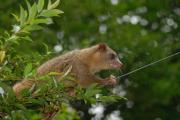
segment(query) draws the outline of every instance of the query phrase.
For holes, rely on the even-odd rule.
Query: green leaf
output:
[[[94,96],[102,91],[97,87],[97,84],[94,84],[90,86],[86,89],[85,95],[86,97],[90,97]]]
[[[44,0],[39,0],[37,6],[38,12],[41,12],[44,6]]]
[[[47,44],[43,43],[43,44],[45,48],[47,56],[50,52]],[[53,75],[55,73],[50,72],[49,75]],[[57,75],[60,73],[56,72],[56,76]]]
[[[2,63],[6,55],[5,51],[0,51],[0,63]]]
[[[19,103],[16,103],[15,106],[20,109],[25,110],[26,110],[26,107]]]
[[[23,30],[26,31],[30,31],[41,30],[43,28],[39,25],[33,24],[34,25],[29,25],[24,28]]]
[[[99,100],[103,102],[116,102],[121,98],[119,98],[115,96],[100,96]]]
[[[28,36],[24,36],[26,37],[21,37],[22,39],[28,41],[33,42],[33,40]]]
[[[21,26],[24,25],[25,22],[27,17],[27,11],[25,10],[24,9],[21,5],[20,7],[20,24]]]
[[[30,64],[27,64],[24,70],[24,74],[25,78],[29,76],[31,74],[32,68],[32,63],[28,63]]]
[[[28,0],[26,0],[26,5],[27,3],[28,10],[30,10],[31,6]]]
[[[51,0],[49,0],[48,3],[47,9],[49,10],[49,9],[51,5]]]
[[[41,14],[40,15],[40,16],[49,17],[58,16],[58,15],[63,13],[63,11],[56,9],[52,9],[54,10],[43,10]]]
[[[35,19],[31,22],[34,24],[48,24],[49,23],[49,19],[47,18],[42,18],[38,19]]]
[[[45,104],[46,101],[40,98],[41,99],[31,99],[32,104],[38,105],[42,105]]]
[[[60,1],[61,0],[58,0],[56,1],[52,4],[48,6],[48,9],[53,9],[57,7],[59,5]]]
[[[13,16],[17,21],[18,23],[20,21],[18,16],[12,13],[11,15],[13,15]]]
[[[29,9],[29,13],[28,22],[30,22],[35,18],[37,11],[37,6],[35,2],[32,7]]]
[[[9,38],[10,37],[10,33],[9,35],[8,31],[6,31],[4,32],[5,36],[5,37]]]

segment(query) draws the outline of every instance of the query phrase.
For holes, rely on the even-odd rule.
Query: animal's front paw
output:
[[[111,85],[109,86],[114,85],[117,83],[117,80],[115,76],[111,75],[110,76],[106,81],[106,85]]]

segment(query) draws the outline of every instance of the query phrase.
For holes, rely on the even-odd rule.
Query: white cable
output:
[[[179,52],[172,54],[166,57],[153,62],[149,64],[143,66],[134,70],[122,75],[116,78],[118,79],[133,73],[145,68],[146,68],[155,64],[162,61],[175,56],[179,54],[180,54],[180,50]]]

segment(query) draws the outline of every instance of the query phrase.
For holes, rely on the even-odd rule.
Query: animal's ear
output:
[[[102,51],[106,51],[107,49],[107,45],[105,43],[102,43],[98,44],[98,50]]]

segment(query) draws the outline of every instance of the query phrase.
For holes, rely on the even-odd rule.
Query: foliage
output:
[[[118,52],[121,59],[124,64],[124,68],[119,72],[114,72],[115,75],[119,76],[149,63],[174,53],[179,52],[180,48],[180,19],[179,14],[180,6],[180,0],[165,0],[161,1],[143,0],[98,0],[94,1],[88,0],[73,0],[64,0],[62,8],[65,13],[61,20],[55,19],[55,24],[48,32],[52,39],[48,43],[52,45],[52,50],[55,45],[59,45],[63,46],[64,50],[84,47],[101,42],[105,42]],[[129,100],[125,103],[119,102],[112,105],[106,106],[105,117],[112,112],[116,110],[119,110],[121,114],[119,116],[126,120],[150,120],[154,119],[171,120],[179,120],[180,102],[179,103],[180,93],[179,81],[180,75],[179,69],[180,65],[179,61],[180,57],[179,55],[172,58],[137,72],[128,76],[124,77],[119,80],[119,85],[122,86],[119,93],[124,94]],[[103,72],[101,76],[108,76],[108,72]],[[91,116],[85,112],[85,116],[84,119]],[[112,4],[112,1],[120,1],[116,4]],[[57,32],[52,34],[52,31],[56,31]],[[75,8],[72,11],[71,8]],[[51,37],[55,35],[57,37]]]
[[[26,0],[27,7],[27,11],[24,7],[20,6],[20,15],[12,14],[15,18],[17,22],[13,27],[12,32],[5,31],[0,38],[1,39],[0,48],[0,79],[1,77],[0,86],[0,118],[9,120],[13,119],[14,120],[26,120],[24,119],[33,120],[42,119],[50,116],[55,113],[52,119],[57,120],[55,119],[69,120],[80,119],[80,117],[75,109],[70,106],[70,101],[76,101],[74,100],[84,101],[85,104],[91,104],[99,102],[105,103],[110,102],[115,102],[119,101],[122,97],[115,95],[108,95],[112,92],[103,93],[103,88],[96,85],[93,85],[85,89],[78,87],[75,90],[78,95],[70,97],[66,92],[66,88],[64,84],[59,82],[55,79],[55,75],[62,75],[62,79],[68,80],[68,79],[72,80],[73,78],[66,73],[51,73],[45,76],[41,77],[36,77],[36,66],[38,66],[41,60],[45,58],[50,56],[51,53],[48,49],[47,45],[45,43],[44,46],[46,51],[46,55],[42,55],[37,52],[30,57],[27,53],[18,55],[18,47],[22,45],[24,41],[36,42],[31,38],[31,34],[35,31],[44,29],[44,25],[48,25],[52,23],[52,17],[58,16],[64,12],[58,9],[57,8],[61,0],[58,0],[53,3],[49,0],[47,6],[45,6],[45,0],[40,0],[36,3],[35,1],[32,5]],[[17,98],[12,89],[12,86],[16,81],[22,78],[32,78],[39,79],[34,82],[33,86],[29,89],[23,90],[21,97]],[[95,95],[100,94],[98,98]]]
[[[49,26],[42,25],[43,29],[40,31],[30,32],[29,37],[33,39],[32,43],[26,40],[19,40],[19,46],[11,42],[12,46],[2,50],[0,54],[6,58],[1,57],[0,61],[4,60],[1,67],[0,78],[6,86],[12,85],[17,80],[25,77],[23,76],[33,76],[33,72],[36,67],[51,57],[73,49],[86,47],[101,42],[105,42],[118,53],[124,65],[123,69],[119,72],[107,71],[100,73],[101,76],[105,77],[112,73],[118,76],[133,70],[151,62],[167,56],[168,55],[180,51],[180,16],[180,0],[155,0],[157,1],[149,0],[61,0],[61,8],[64,12],[63,16],[57,18],[51,19],[52,24],[47,25]],[[119,80],[119,86],[115,87],[116,94],[123,95],[129,99],[123,102],[119,101],[114,103],[109,102],[104,105],[104,118],[110,116],[115,112],[120,111],[120,114],[116,114],[120,119],[127,120],[156,120],[160,119],[165,120],[179,120],[180,104],[180,93],[179,80],[180,76],[179,67],[180,69],[179,56],[176,56],[172,58],[145,69],[124,77]],[[0,30],[1,36],[6,36],[5,31],[6,30],[10,31],[12,25],[16,24],[15,19],[12,19],[11,13],[19,14],[17,7],[21,3],[24,7],[24,1],[20,0],[4,0],[2,4],[0,4]],[[94,117],[88,110],[91,105],[85,104],[79,105],[79,102],[75,102],[77,111],[83,111],[81,118],[86,120]],[[23,70],[31,68],[28,64],[32,64],[32,69],[25,74]],[[1,38],[1,44],[5,41]],[[106,89],[102,91],[106,94]],[[48,4],[47,0],[44,4]],[[85,101],[89,101],[85,97]],[[10,37],[12,34],[9,31]],[[59,48],[57,53],[56,48]]]

